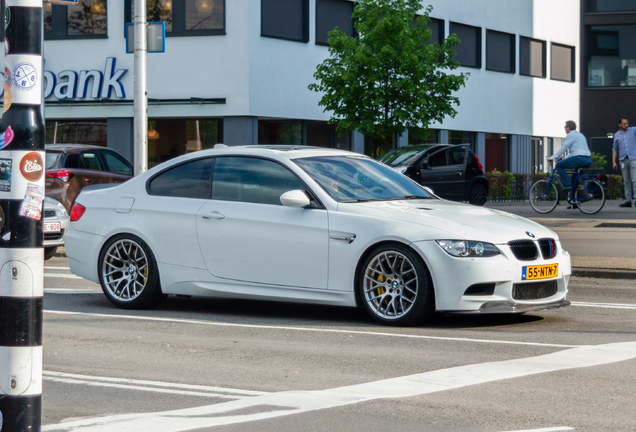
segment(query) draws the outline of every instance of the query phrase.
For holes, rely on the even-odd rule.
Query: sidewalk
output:
[[[607,201],[603,209],[595,215],[584,215],[579,211],[567,210],[565,205],[561,205],[551,213],[544,215],[534,212],[528,202],[486,202],[486,207],[500,210],[523,216],[555,230],[566,228],[603,229],[615,229],[636,230],[636,208],[622,208],[618,206],[624,201]],[[634,257],[572,256],[572,266],[573,276],[580,277],[624,279],[636,279],[636,244]]]

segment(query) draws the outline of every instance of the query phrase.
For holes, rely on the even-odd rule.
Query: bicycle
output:
[[[571,171],[567,174],[573,173],[572,186],[571,191],[564,195],[570,205],[578,208],[583,214],[594,214],[599,212],[603,207],[606,200],[604,188],[601,182],[599,181],[600,175],[596,174],[582,173],[581,168]],[[552,168],[552,161],[550,161],[550,174],[548,178],[539,180],[532,185],[529,196],[530,203],[533,209],[539,213],[545,214],[554,210],[559,203],[561,192],[565,192],[555,172]]]

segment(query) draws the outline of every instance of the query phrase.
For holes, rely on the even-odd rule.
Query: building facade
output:
[[[149,22],[166,21],[166,52],[147,54],[149,167],[184,152],[211,147],[219,141],[229,145],[276,143],[329,146],[375,155],[387,150],[386,143],[373,142],[356,132],[340,135],[327,122],[329,115],[318,106],[320,95],[308,89],[317,65],[328,56],[327,33],[336,26],[353,35],[352,2],[348,0],[147,0]],[[579,120],[580,74],[580,0],[432,0],[421,3],[433,5],[431,25],[436,39],[456,32],[462,42],[456,49],[461,71],[470,73],[466,86],[457,93],[461,103],[456,117],[430,126],[431,134],[425,138],[415,129],[397,139],[400,146],[425,140],[446,143],[471,143],[488,172],[494,169],[525,173],[544,171],[545,156],[560,146],[565,134],[563,127],[565,120]],[[48,142],[79,142],[111,146],[133,161],[133,130],[134,56],[126,52],[126,23],[133,21],[133,0],[80,0],[77,6],[45,4],[45,99]]]
[[[612,170],[611,161],[612,134],[617,131],[620,117],[626,117],[636,124],[636,50],[636,0],[581,0],[581,69],[583,78],[580,82],[581,92],[581,130],[589,137],[592,151],[605,155],[608,163],[605,170],[609,173],[621,174]]]

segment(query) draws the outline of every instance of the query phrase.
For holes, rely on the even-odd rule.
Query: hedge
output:
[[[507,172],[500,172],[494,171],[484,174],[490,183],[489,194],[489,200],[494,201],[524,201],[528,199],[529,191],[533,183],[548,176],[545,173],[528,175],[529,174],[518,174]],[[624,199],[624,193],[622,176],[618,175],[610,175],[600,174],[606,190],[606,199]]]

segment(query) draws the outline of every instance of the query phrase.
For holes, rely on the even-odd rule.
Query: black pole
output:
[[[42,58],[43,34],[42,0],[2,0],[5,33],[4,106],[0,129],[0,432],[41,431],[42,371],[43,256],[42,214],[44,195],[45,132],[42,100],[43,63]]]

